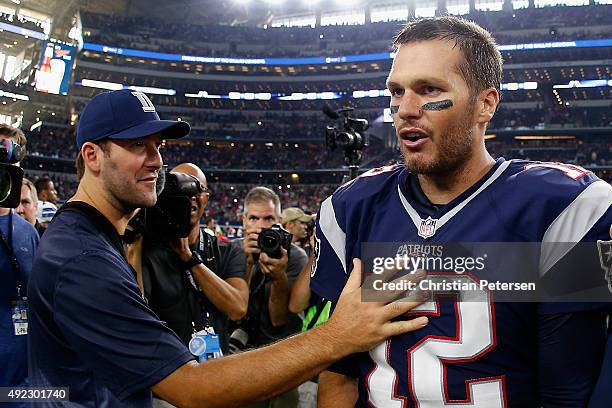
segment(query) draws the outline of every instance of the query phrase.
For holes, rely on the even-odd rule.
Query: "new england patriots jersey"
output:
[[[401,242],[420,243],[485,242],[559,242],[570,243],[609,240],[609,230],[612,223],[612,188],[593,174],[577,166],[561,164],[498,159],[494,167],[473,186],[446,205],[426,209],[408,186],[415,177],[402,165],[384,167],[372,170],[344,185],[322,203],[317,220],[317,252],[312,272],[311,287],[319,296],[336,302],[350,272],[353,258],[361,258],[363,243]],[[577,387],[562,398],[566,406],[584,406],[599,373],[606,334],[571,333],[590,354],[584,361],[586,374],[575,369],[571,349],[551,361],[541,361],[544,331],[554,331],[558,321],[548,322],[548,316],[593,309],[589,304],[495,302],[491,293],[484,289],[478,302],[462,302],[460,293],[452,299],[433,298],[408,314],[429,315],[430,321],[426,328],[389,339],[369,352],[351,356],[330,369],[359,379],[359,406],[370,407],[535,407],[546,406],[546,386],[553,392],[560,383],[573,381]],[[567,248],[551,246],[541,254],[539,274],[545,275],[568,253]],[[606,319],[603,313],[594,317],[597,326]],[[585,326],[592,315],[575,319]],[[557,370],[556,365],[570,370]],[[543,370],[551,373],[547,376],[542,375]]]

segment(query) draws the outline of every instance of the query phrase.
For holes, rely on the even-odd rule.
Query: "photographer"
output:
[[[285,229],[292,234],[292,243],[299,246],[306,251],[307,247],[310,251],[309,240],[309,231],[311,234],[313,230],[309,230],[309,226],[313,221],[314,217],[305,213],[302,209],[295,207],[291,207],[283,210],[282,215],[282,224]]]
[[[191,197],[190,230],[188,237],[159,242],[153,237],[145,236],[142,255],[143,281],[145,294],[151,308],[181,339],[187,346],[193,333],[208,327],[212,328],[219,336],[222,352],[227,353],[228,336],[228,319],[239,320],[246,314],[249,292],[244,277],[244,253],[234,245],[219,242],[215,236],[208,233],[200,224],[209,196],[206,177],[198,167],[190,163],[183,163],[174,168],[172,173],[184,173],[195,177],[199,181],[202,191]]]
[[[33,260],[39,240],[38,234],[32,225],[23,218],[17,215],[13,209],[0,207],[0,354],[0,386],[26,386],[27,368],[27,350],[28,318],[26,291]],[[3,175],[0,183],[5,183],[10,164],[18,165],[15,161],[22,160],[25,154],[26,139],[22,131],[7,125],[0,125],[0,171]],[[0,190],[5,191],[17,188],[14,208],[18,206],[21,193],[22,173],[19,180],[11,180],[10,186],[0,185]],[[10,158],[19,148],[20,154],[11,161]],[[4,203],[5,197],[1,197],[0,205],[9,205]]]
[[[248,337],[248,345],[255,347],[263,346],[287,337],[299,331],[301,326],[301,320],[297,315],[289,312],[288,308],[289,296],[293,283],[307,262],[306,254],[301,248],[291,242],[290,234],[280,229],[278,236],[280,241],[287,241],[280,245],[277,254],[266,253],[261,246],[260,235],[281,221],[281,206],[279,196],[267,187],[255,187],[248,192],[244,202],[243,225],[246,237],[239,242],[246,256],[246,273],[250,288],[249,307],[247,317],[242,323],[240,327]],[[297,406],[298,398],[297,389],[293,389],[275,399],[276,406],[289,407]],[[272,401],[265,401],[260,406],[266,406]]]

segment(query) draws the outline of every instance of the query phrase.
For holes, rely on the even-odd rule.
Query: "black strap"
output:
[[[204,329],[206,327],[213,327],[211,319],[212,304],[206,297],[202,291],[190,270],[186,270],[186,274],[189,282],[196,292],[195,294],[199,305],[199,313],[190,303],[190,307],[192,315],[192,321],[195,327],[193,328],[197,331]],[[215,245],[216,239],[210,236],[200,227],[199,242],[198,246],[195,250],[203,259],[203,264],[216,274],[217,268],[217,257],[215,251]]]
[[[324,299],[319,299],[317,303],[313,306],[317,309],[316,310],[315,314],[309,323],[307,327],[307,330],[313,329],[326,306],[326,301],[322,300]]]
[[[21,289],[25,281],[26,280],[22,279],[20,266],[12,246],[12,236],[13,222],[12,224],[13,211],[11,210],[8,215],[9,219],[8,228],[8,235],[6,238],[0,229],[0,239],[5,247],[8,253],[11,263],[12,270],[14,271],[16,280],[16,288],[17,296],[21,298]]]

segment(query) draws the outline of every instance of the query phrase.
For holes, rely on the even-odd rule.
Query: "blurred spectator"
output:
[[[37,223],[38,201],[36,189],[32,182],[28,178],[23,178],[21,191],[20,204],[15,210],[18,214],[32,225],[36,227]]]
[[[312,222],[314,217],[305,213],[302,209],[294,207],[290,207],[283,210],[281,218],[281,223],[286,230],[292,234],[292,243],[293,243],[301,247],[305,246],[304,239],[307,238],[307,229],[310,222]]]
[[[48,227],[50,223],[58,209],[56,205],[50,202],[46,201],[39,201],[37,219],[38,217],[39,225],[38,231],[41,236]]]
[[[51,203],[57,206],[58,200],[58,195],[53,182],[49,177],[41,177],[34,182],[35,186],[38,193],[38,199],[41,201],[46,201]]]

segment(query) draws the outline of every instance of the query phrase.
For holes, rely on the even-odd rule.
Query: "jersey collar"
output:
[[[421,237],[426,238],[433,236],[435,232],[462,210],[465,206],[501,176],[511,163],[503,158],[499,158],[491,169],[476,183],[446,205],[438,206],[431,203],[424,194],[417,182],[409,178],[416,177],[407,170],[403,170],[398,179],[399,182],[397,187],[400,200],[417,229]],[[421,215],[426,216],[425,220]]]

